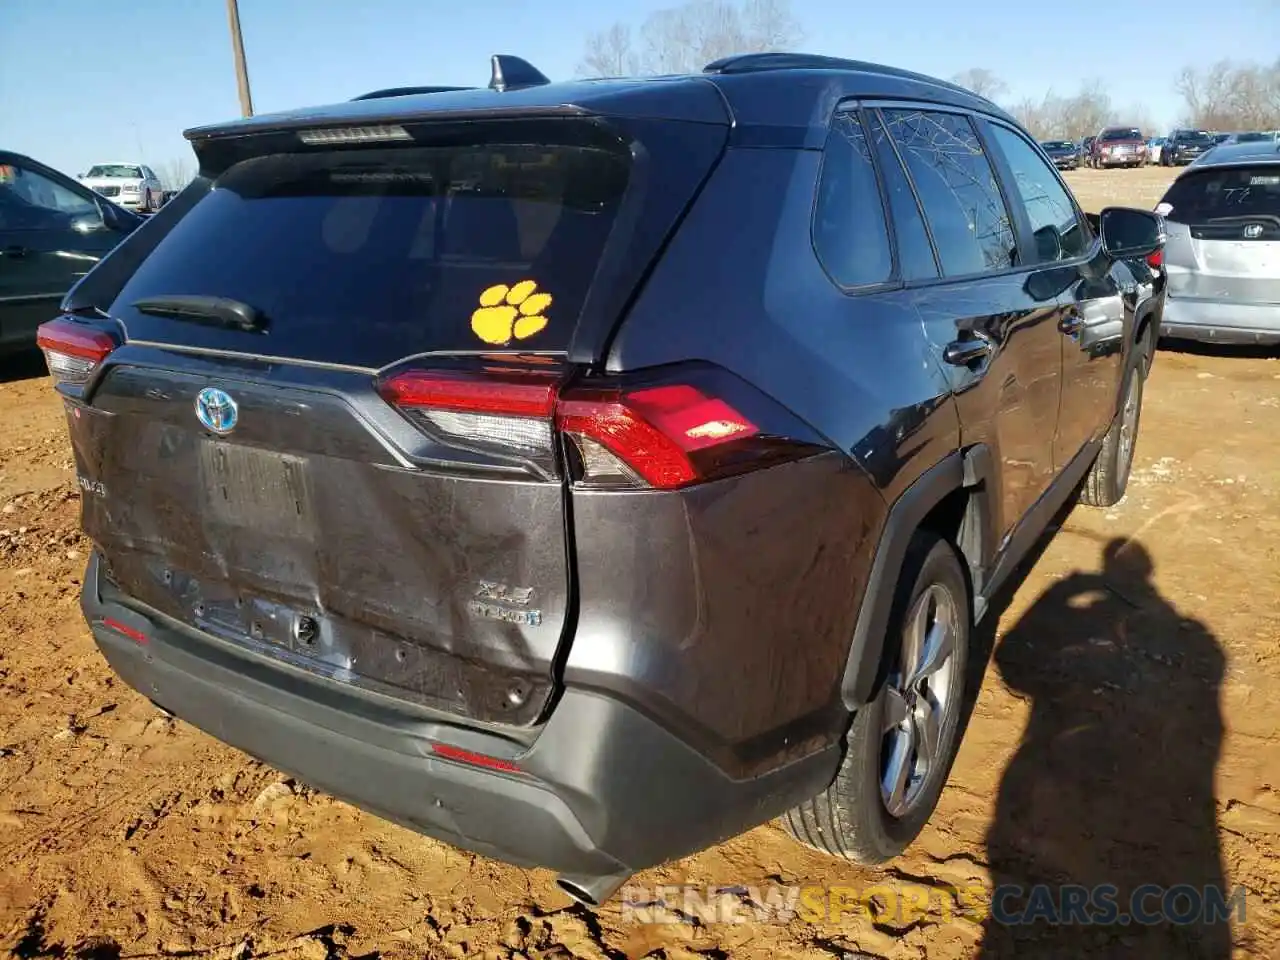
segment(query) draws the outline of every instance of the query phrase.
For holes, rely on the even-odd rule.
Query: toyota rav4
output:
[[[1113,505],[1125,491],[1163,299],[1161,217],[1120,207],[1085,216],[1038,143],[995,105],[947,82],[867,63],[777,53],[731,57],[688,77],[553,84],[521,59],[497,57],[489,88],[394,90],[331,106],[189,130],[200,175],[69,293],[39,338],[66,408],[91,552],[82,608],[104,656],[131,687],[201,729],[307,782],[429,836],[513,863],[557,869],[565,891],[591,905],[609,898],[631,873],[696,851],[778,816],[802,842],[866,863],[897,856],[933,811],[958,745],[971,633],[999,588],[1071,497]]]

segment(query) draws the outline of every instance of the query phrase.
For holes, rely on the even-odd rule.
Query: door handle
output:
[[[3,255],[13,259],[21,259],[25,258],[29,251],[24,247],[16,245],[8,246],[3,249]]]
[[[1063,315],[1060,319],[1058,324],[1058,328],[1063,334],[1074,337],[1081,331],[1084,325],[1084,320],[1081,314],[1076,311],[1072,311]]]
[[[984,337],[974,336],[973,338],[952,341],[944,347],[943,360],[949,364],[960,366],[966,366],[976,361],[988,357],[991,351],[991,342]]]

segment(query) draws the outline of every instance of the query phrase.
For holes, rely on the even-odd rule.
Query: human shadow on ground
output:
[[[994,891],[978,955],[984,958],[1175,957],[1229,958],[1232,931],[1225,915],[1237,919],[1240,903],[1226,887],[1217,829],[1213,779],[1224,728],[1218,698],[1226,660],[1217,640],[1203,624],[1181,616],[1155,589],[1151,556],[1139,542],[1115,539],[1103,548],[1101,572],[1075,572],[1052,584],[1000,640],[994,659],[1006,687],[1029,702],[1031,712],[1024,738],[1002,778],[986,847]]]

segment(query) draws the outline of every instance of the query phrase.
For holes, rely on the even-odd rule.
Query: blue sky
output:
[[[1141,105],[1162,128],[1176,121],[1181,103],[1172,88],[1176,73],[1186,64],[1206,65],[1223,57],[1271,62],[1280,52],[1280,7],[1275,0],[1068,0],[1063,4],[1018,0],[915,0],[905,3],[853,3],[848,0],[792,0],[792,10],[805,29],[804,50],[883,62],[947,78],[972,65],[992,68],[1011,87],[1006,99],[1074,92],[1084,80],[1102,79],[1117,106]],[[0,146],[23,152],[74,175],[94,161],[140,157],[154,167],[191,154],[180,134],[185,127],[239,116],[225,0],[0,0]],[[555,80],[573,77],[588,33],[621,20],[637,26],[652,10],[671,5],[671,0],[543,0],[534,4],[505,0],[239,0],[255,110],[259,113],[342,100],[379,87],[420,83],[483,84],[488,80],[488,56],[496,51],[524,56]]]

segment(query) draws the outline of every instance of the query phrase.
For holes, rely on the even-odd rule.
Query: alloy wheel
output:
[[[947,762],[942,740],[960,703],[962,682],[954,655],[959,633],[959,607],[951,592],[941,584],[933,583],[917,598],[906,618],[899,667],[886,681],[884,719],[880,769],[881,797],[887,812],[896,819],[908,815],[918,804],[932,772]]]
[[[1136,440],[1141,404],[1141,386],[1140,373],[1134,370],[1127,388],[1121,415],[1118,456],[1119,477],[1121,489],[1126,484],[1131,468]]]

